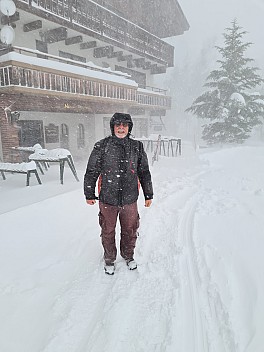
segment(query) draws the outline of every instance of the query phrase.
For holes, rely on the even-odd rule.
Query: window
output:
[[[84,126],[83,124],[79,124],[78,126],[77,135],[77,145],[78,149],[81,149],[85,147],[85,135]]]
[[[60,142],[60,147],[65,149],[69,149],[69,129],[67,125],[63,123],[64,124],[61,124]]]

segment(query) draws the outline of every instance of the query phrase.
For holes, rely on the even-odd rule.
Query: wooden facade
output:
[[[27,138],[26,133],[32,133],[32,127],[40,136],[44,148],[68,146],[74,156],[86,157],[96,139],[103,137],[107,132],[109,117],[116,111],[130,112],[135,119],[135,130],[139,137],[149,134],[149,120],[152,115],[164,116],[171,107],[171,98],[163,87],[153,87],[153,76],[166,73],[168,67],[173,66],[174,56],[174,48],[157,36],[149,21],[140,27],[140,15],[129,15],[127,8],[128,2],[123,0],[121,8],[120,1],[58,0],[15,0],[16,12],[12,17],[2,16],[1,25],[8,25],[13,27],[16,35],[14,43],[10,45],[0,44],[0,125],[1,139],[0,158],[5,161],[11,161],[10,149],[15,146],[34,142],[34,138]],[[178,35],[188,29],[188,24],[177,1],[172,1],[175,18],[182,25]],[[56,144],[52,144],[51,139],[43,133],[48,130],[48,126],[53,126],[60,133]],[[20,121],[14,123],[10,116],[13,111],[18,111]],[[153,12],[154,20],[158,15],[156,6],[158,2],[147,10]],[[135,1],[145,11],[143,7],[149,2]],[[175,26],[171,25],[171,31],[175,31]]]

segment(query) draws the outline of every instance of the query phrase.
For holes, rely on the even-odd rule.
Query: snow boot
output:
[[[115,268],[115,264],[113,263],[111,264],[105,264],[104,267],[105,273],[109,275],[114,275]]]
[[[126,260],[126,264],[127,264],[129,270],[133,270],[137,269],[137,264],[134,259],[128,259],[130,260]]]

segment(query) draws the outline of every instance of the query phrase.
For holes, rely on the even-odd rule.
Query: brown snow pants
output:
[[[133,258],[137,237],[137,231],[139,227],[139,216],[137,206],[137,202],[127,205],[125,205],[122,207],[110,205],[99,202],[99,223],[101,227],[101,237],[102,243],[104,250],[104,259],[106,264],[112,263],[116,260],[117,252],[116,244],[115,239],[115,231],[117,220],[118,214],[119,216],[120,225],[121,229],[120,248],[120,253],[122,257],[126,260]]]

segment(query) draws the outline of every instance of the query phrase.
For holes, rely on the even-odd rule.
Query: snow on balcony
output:
[[[130,76],[124,73],[120,72],[113,71],[109,68],[105,69],[99,67],[93,64],[92,62],[87,64],[83,64],[74,60],[66,59],[51,55],[46,55],[52,60],[43,59],[32,56],[22,54],[15,52],[10,52],[1,56],[0,57],[0,64],[9,61],[15,61],[21,63],[29,64],[35,66],[47,68],[63,72],[65,75],[65,72],[78,75],[96,79],[129,86],[137,88],[138,87],[137,83],[129,78]],[[36,50],[28,50],[24,48],[15,47],[18,50],[22,50],[27,51],[31,54],[37,54],[42,55],[44,54]]]

